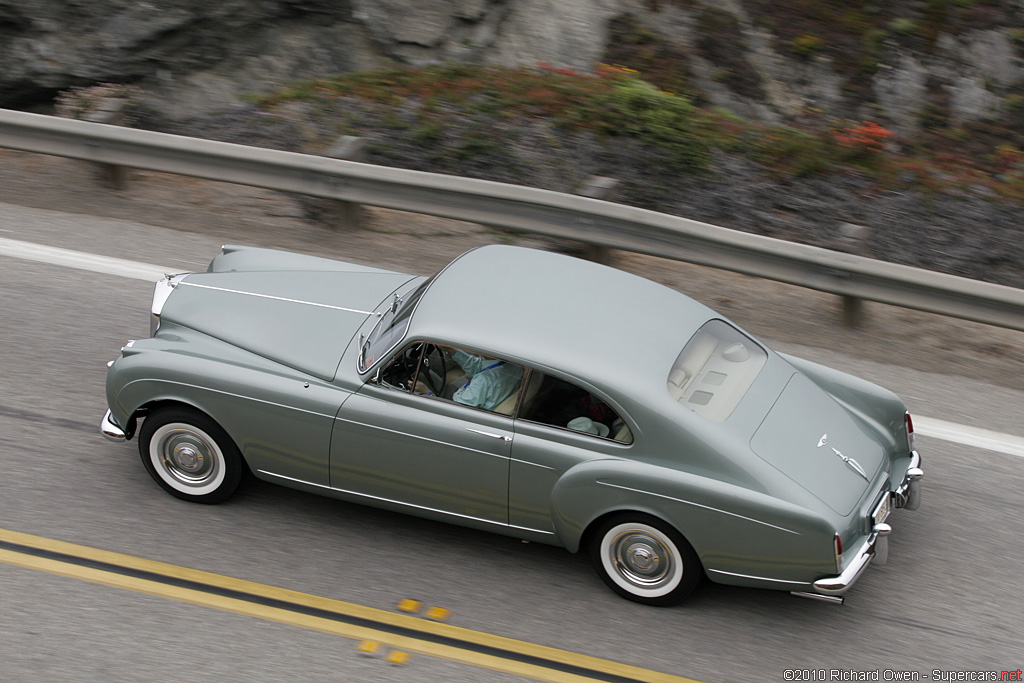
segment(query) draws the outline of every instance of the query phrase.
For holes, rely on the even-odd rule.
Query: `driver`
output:
[[[452,353],[452,358],[463,370],[469,379],[462,387],[456,390],[452,398],[455,402],[492,411],[494,410],[519,387],[523,376],[523,368],[517,365],[475,354],[469,353],[460,349]],[[415,387],[415,392],[434,395],[422,380],[417,380]]]

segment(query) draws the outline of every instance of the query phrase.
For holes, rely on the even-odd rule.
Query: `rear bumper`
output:
[[[871,532],[852,554],[852,559],[838,576],[822,578],[814,582],[813,587],[816,593],[827,596],[841,596],[855,583],[871,562],[884,566],[888,557],[888,537],[892,528],[884,522],[874,524]],[[911,510],[919,509],[921,496],[921,481],[923,474],[920,454],[915,449],[912,453],[911,461],[902,483],[892,494],[895,507]]]
[[[887,524],[876,524],[871,533],[854,553],[853,558],[840,575],[817,580],[813,584],[815,592],[825,595],[836,596],[843,595],[857,580],[875,557],[887,557],[888,551],[888,535],[891,531],[891,527]]]

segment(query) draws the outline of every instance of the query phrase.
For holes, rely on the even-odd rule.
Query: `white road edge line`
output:
[[[79,252],[62,248],[15,240],[0,237],[0,255],[83,270],[154,282],[160,280],[165,274],[179,272],[181,268],[175,269],[161,266],[94,254]]]
[[[155,282],[167,274],[181,270],[149,264],[4,238],[0,238],[0,255],[118,276]],[[1024,438],[917,415],[913,415],[915,431],[922,436],[939,439],[1016,456],[1024,457]]]
[[[974,447],[981,448],[1015,456],[1024,457],[1024,438],[975,427],[968,426],[912,414],[915,433],[922,436],[936,438]]]

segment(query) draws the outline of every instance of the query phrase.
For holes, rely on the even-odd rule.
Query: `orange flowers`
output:
[[[859,124],[851,124],[840,130],[830,132],[832,136],[841,146],[860,151],[871,152],[881,152],[887,140],[896,134],[871,121],[864,121]]]

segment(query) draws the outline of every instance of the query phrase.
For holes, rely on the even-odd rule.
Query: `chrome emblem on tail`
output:
[[[846,456],[837,449],[832,447],[833,452],[843,460],[848,465],[852,468],[866,480],[870,481],[865,470],[863,468],[857,461],[850,457]]]
[[[824,433],[817,444],[818,449],[827,443],[827,432],[825,435]]]

